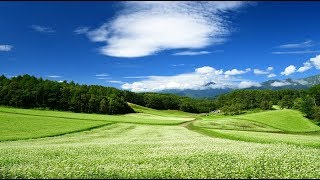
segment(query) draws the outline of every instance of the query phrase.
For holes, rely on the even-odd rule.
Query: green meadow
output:
[[[130,104],[137,113],[123,115],[107,115],[76,113],[44,110],[23,109],[0,107],[0,178],[320,178],[320,128],[304,117],[300,112],[293,110],[274,110],[250,113],[234,116],[212,115],[206,116],[176,111],[152,109]]]

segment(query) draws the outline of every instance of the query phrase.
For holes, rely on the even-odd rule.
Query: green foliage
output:
[[[28,75],[23,76],[19,76],[8,79],[4,76],[1,76],[0,81],[0,105],[27,108],[48,108],[53,110],[57,110],[90,113],[116,114],[131,113],[133,111],[124,100],[117,99],[124,96],[124,92],[115,88],[92,85],[91,86],[75,84],[74,82],[67,83],[66,81],[60,83],[55,81],[45,80]],[[107,110],[105,107],[101,108],[101,101],[106,101],[106,99],[111,100],[116,106],[111,113],[108,109],[110,104],[106,104]]]
[[[303,103],[303,99],[301,98],[296,98],[293,103],[293,107],[291,108],[298,110],[300,110],[301,111]]]
[[[221,109],[224,113],[226,115],[238,115],[242,113],[242,111],[244,108],[242,103],[233,103],[235,104],[227,105],[223,106]]]
[[[270,101],[261,101],[260,103],[260,107],[259,105],[260,109],[265,110],[271,110],[272,108],[272,102]]]
[[[279,104],[280,108],[284,109],[283,108],[291,109],[293,105],[292,97],[288,95],[286,95],[278,102],[278,106]]]
[[[306,114],[306,117],[310,118],[314,118],[314,98],[313,98],[309,96],[308,96],[304,98],[302,103],[301,110],[302,112]]]

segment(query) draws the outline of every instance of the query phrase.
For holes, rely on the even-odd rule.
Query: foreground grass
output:
[[[208,137],[178,126],[160,126],[129,124],[114,124],[89,131],[48,138],[0,143],[0,178],[320,178],[320,153],[319,149],[279,144],[265,144],[251,143]]]
[[[0,141],[11,140],[25,139],[52,136],[60,135],[68,133],[80,131],[87,130],[109,124],[108,122],[96,121],[79,120],[71,119],[65,119],[50,117],[46,117],[23,115],[19,114],[1,113],[0,111]]]

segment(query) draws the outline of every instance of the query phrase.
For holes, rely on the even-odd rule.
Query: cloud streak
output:
[[[8,45],[6,44],[4,45],[0,45],[0,51],[2,51],[7,52],[12,50],[13,46],[12,45]]]
[[[244,2],[188,2],[181,1],[179,2],[129,2],[123,3],[124,9],[118,13],[118,15],[110,21],[105,23],[101,26],[86,33],[89,39],[94,42],[104,42],[106,45],[100,48],[100,52],[105,55],[109,56],[127,58],[141,57],[156,54],[161,51],[173,49],[188,49],[193,50],[208,47],[206,46],[222,43],[230,32],[228,28],[229,24],[223,15],[224,11],[230,11],[235,10],[243,6]],[[177,55],[195,55],[206,54],[206,51],[191,51],[192,52],[179,54]]]
[[[46,77],[55,78],[61,78],[63,76],[53,75],[49,75]]]
[[[174,53],[173,55],[177,56],[181,56],[185,55],[189,56],[200,55],[211,54],[211,52],[205,51],[184,51],[182,52]]]
[[[300,43],[284,44],[279,46],[279,48],[291,49],[292,48],[304,48],[311,47],[315,45],[313,41],[311,40],[307,40],[305,41]]]
[[[299,51],[282,51],[272,52],[272,54],[310,54],[319,53],[320,51],[320,50],[303,50]]]
[[[97,74],[94,76],[99,77],[103,77],[110,76],[108,74],[104,73],[100,74]]]
[[[36,25],[31,25],[31,28],[35,31],[43,33],[52,33],[56,32],[53,28],[44,26]]]

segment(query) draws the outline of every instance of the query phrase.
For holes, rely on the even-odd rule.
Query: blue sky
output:
[[[156,3],[140,2],[0,2],[0,73],[9,77],[24,74],[29,74],[53,80],[73,80],[81,84],[97,84],[137,91],[157,91],[167,89],[201,89],[207,82],[216,82],[211,88],[243,88],[253,86],[259,86],[260,82],[272,79],[301,78],[318,74],[320,67],[320,42],[319,36],[320,26],[317,20],[320,15],[320,2],[259,2],[255,3],[233,2],[207,2],[203,4],[195,2],[160,2]]]

